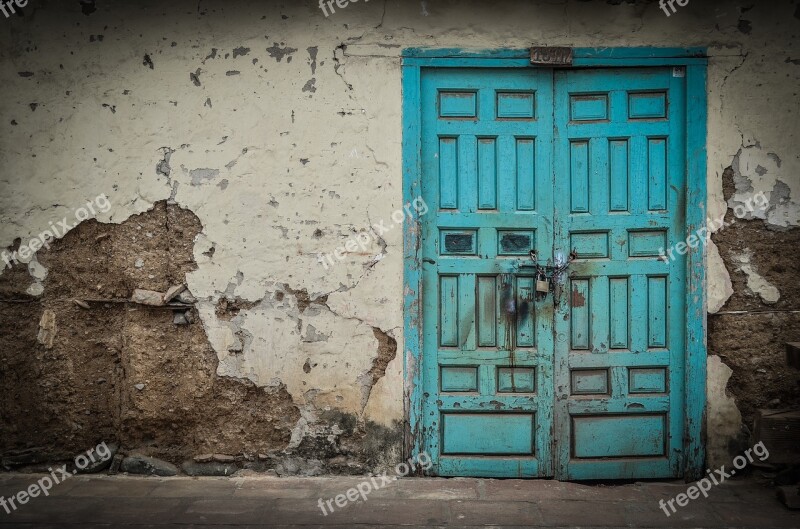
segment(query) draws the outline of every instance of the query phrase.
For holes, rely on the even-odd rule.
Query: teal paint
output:
[[[496,70],[488,78],[482,70],[440,69],[422,72],[420,105],[422,120],[421,168],[423,197],[439,207],[438,212],[421,221],[421,249],[423,257],[423,394],[423,448],[435,460],[434,472],[444,476],[473,473],[477,475],[540,476],[551,475],[552,387],[552,369],[539,359],[540,351],[552,349],[552,331],[539,320],[550,320],[546,301],[533,299],[533,276],[515,273],[532,247],[544,255],[552,250],[552,193],[535,194],[535,190],[552,187],[548,150],[553,136],[552,113],[536,113],[536,109],[552,109],[552,77],[551,72]],[[453,366],[478,366],[477,392],[471,395],[458,395],[442,390],[442,368],[448,385]],[[520,375],[520,390],[536,385],[538,392],[517,392],[515,376],[498,368],[529,368]],[[454,95],[476,103],[442,105]],[[453,108],[460,108],[459,116],[453,116]]]
[[[669,399],[628,391],[629,370],[656,366],[668,369],[671,380],[684,380],[685,363],[685,259],[663,262],[642,239],[665,237],[670,245],[683,240],[686,229],[683,214],[685,203],[685,77],[675,77],[671,68],[658,67],[645,69],[596,69],[555,72],[555,136],[554,140],[555,254],[567,255],[574,249],[578,256],[564,282],[564,293],[556,299],[554,331],[557,337],[554,355],[557,476],[569,479],[674,477],[682,475],[685,396],[681,382],[669,388]],[[630,116],[630,99],[643,92],[667,95],[669,102],[668,117],[645,119]],[[627,211],[611,209],[611,141],[625,141],[627,167],[614,167],[618,186],[626,186],[629,197]],[[619,317],[625,317],[629,340],[627,349],[611,349],[612,340],[621,341],[619,333],[612,337],[611,330],[621,323]],[[574,101],[584,99],[583,94],[592,94],[592,112],[575,116]],[[578,372],[584,380],[577,394],[563,381]],[[628,289],[610,288],[613,280],[625,279]],[[612,382],[607,390],[601,383],[608,378]],[[646,253],[646,257],[631,257],[631,253]],[[638,243],[629,248],[632,237]]]
[[[421,285],[420,227],[418,219],[408,219],[403,225],[404,287],[403,303],[404,311],[404,406],[407,416],[404,435],[405,454],[417,461],[420,454],[420,440],[422,436],[422,371],[421,338],[422,324]],[[403,126],[402,140],[403,162],[403,189],[404,203],[409,203],[421,195],[420,149],[421,136],[419,104],[420,71],[417,67],[403,65],[402,70],[402,94]]]
[[[687,335],[685,385],[687,391],[685,437],[685,479],[696,480],[705,475],[705,443],[707,362],[706,339],[707,320],[705,278],[705,244],[691,249],[687,255],[688,262]],[[687,217],[686,236],[706,225],[707,211],[705,207],[707,200],[706,178],[707,168],[706,138],[707,134],[707,67],[703,64],[686,66],[687,94],[687,155],[686,159],[687,189],[686,205]]]
[[[701,249],[668,264],[654,257],[655,244],[683,240],[689,228],[704,223],[705,209],[686,205],[705,204],[705,74],[703,50],[581,50],[576,50],[576,60],[611,66],[650,66],[662,68],[570,71],[531,68],[520,50],[479,53],[406,50],[404,62],[404,201],[422,195],[439,210],[405,229],[406,389],[409,424],[407,448],[412,455],[424,450],[434,458],[433,475],[553,477],[574,479],[693,476],[702,471],[705,376],[703,257]],[[553,297],[534,298],[535,277],[524,269],[526,249],[535,248],[542,259],[576,249],[579,256]],[[676,64],[686,66],[685,78],[671,71]]]
[[[701,47],[673,48],[631,47],[633,48],[573,48],[573,54],[574,60],[585,59],[592,59],[608,61],[621,60],[631,60],[668,59],[675,64],[687,64],[687,61],[697,58],[702,60],[707,56],[706,49]],[[497,59],[522,59],[529,60],[530,51],[526,49],[465,50],[457,48],[441,49],[419,48],[408,48],[403,51],[403,58],[440,58],[456,60],[461,59],[476,59],[480,60]]]

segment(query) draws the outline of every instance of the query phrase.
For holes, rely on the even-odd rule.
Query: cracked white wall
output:
[[[308,409],[332,407],[385,424],[402,419],[402,241],[399,227],[383,235],[385,242],[347,253],[344,260],[325,270],[316,254],[332,252],[352,235],[389,216],[402,205],[400,53],[404,47],[525,48],[533,44],[559,46],[701,46],[709,44],[708,213],[712,218],[761,191],[772,200],[764,218],[777,229],[797,225],[800,184],[796,92],[800,56],[794,36],[797,15],[788,3],[741,9],[729,2],[693,2],[668,19],[655,4],[640,5],[574,2],[426,3],[388,1],[352,4],[325,18],[314,3],[285,6],[253,1],[160,3],[152,0],[135,5],[103,4],[88,18],[74,4],[29,8],[24,19],[6,21],[2,28],[2,81],[0,153],[4,162],[0,200],[0,245],[8,246],[16,236],[26,241],[97,194],[106,192],[114,207],[99,220],[118,223],[166,198],[198,215],[204,228],[194,247],[198,269],[187,278],[223,375],[250,379],[260,385],[285,384],[298,405]],[[362,381],[378,352],[373,326],[399,339],[399,352],[364,404]],[[713,249],[709,261],[709,310],[718,311],[732,292],[726,266]],[[225,296],[256,304],[229,321],[216,317],[217,302]],[[737,193],[730,205],[722,197],[722,171],[737,161]],[[311,300],[328,297],[301,310],[291,292],[304,290]],[[38,282],[46,273],[34,264],[31,269]]]
[[[712,355],[708,357],[707,368],[709,378],[707,388],[707,421],[708,439],[707,448],[708,456],[707,467],[712,468],[718,468],[723,465],[729,465],[729,445],[733,439],[739,438],[742,434],[741,415],[732,396],[727,392],[727,385],[733,371],[722,362],[719,356]]]

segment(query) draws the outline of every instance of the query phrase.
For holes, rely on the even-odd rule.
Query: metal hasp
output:
[[[523,271],[527,269],[534,268],[536,280],[535,289],[537,294],[544,295],[555,290],[555,283],[562,283],[562,275],[567,269],[572,261],[577,260],[577,250],[572,250],[567,261],[560,265],[540,264],[537,259],[537,251],[532,249],[528,254],[532,262],[530,265],[526,264],[520,264],[517,271]],[[548,260],[549,263],[555,260]]]
[[[568,261],[560,265],[541,265],[537,260],[537,252],[534,250],[530,250],[529,255],[533,263],[532,266],[536,268],[537,277],[543,276],[549,280],[560,276],[569,267],[570,263],[578,258],[577,250],[573,250],[569,255]],[[523,268],[527,265],[521,265],[520,268]],[[552,261],[549,259],[548,263]]]

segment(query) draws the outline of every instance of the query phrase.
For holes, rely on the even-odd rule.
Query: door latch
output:
[[[566,271],[572,261],[578,258],[577,251],[573,250],[569,255],[568,260],[562,264],[558,265],[540,264],[537,260],[537,254],[535,250],[530,250],[529,255],[536,272],[536,283],[535,290],[538,295],[545,295],[554,290],[554,285],[560,278],[562,273]]]

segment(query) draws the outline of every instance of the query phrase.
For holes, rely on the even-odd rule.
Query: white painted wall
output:
[[[772,206],[759,217],[778,227],[800,225],[797,86],[800,75],[795,8],[786,3],[759,3],[744,13],[731,2],[691,2],[669,18],[655,4],[641,5],[574,2],[358,2],[325,17],[313,2],[282,7],[270,2],[151,2],[101,3],[94,14],[82,16],[76,2],[29,6],[22,19],[0,20],[0,80],[4,89],[0,104],[0,187],[0,247],[19,237],[26,241],[97,195],[105,192],[114,207],[99,220],[117,223],[151,208],[154,202],[168,198],[196,213],[204,226],[193,251],[199,268],[187,278],[210,340],[219,357],[220,375],[250,379],[260,385],[285,383],[295,402],[309,414],[329,406],[387,425],[402,419],[402,241],[399,227],[383,235],[385,247],[375,242],[327,270],[316,261],[318,252],[331,252],[355,233],[391,216],[402,202],[400,55],[405,46],[476,48],[552,46],[709,46],[708,213],[713,219],[760,191],[771,197]],[[401,349],[365,402],[364,375],[378,351],[373,326],[399,339]],[[718,311],[732,292],[725,264],[713,250],[709,262],[709,310]],[[725,414],[722,423],[740,421],[720,388],[724,369],[710,369],[710,408]],[[230,322],[217,320],[213,308],[225,295],[257,303]],[[722,195],[722,171],[735,163],[738,193],[727,206]],[[302,313],[290,292],[305,289],[312,299],[327,295],[327,303],[313,303]],[[155,170],[169,148],[169,177]],[[724,445],[725,431],[709,429],[715,447]],[[305,373],[305,361],[317,366]],[[756,286],[771,297],[769,286]]]

